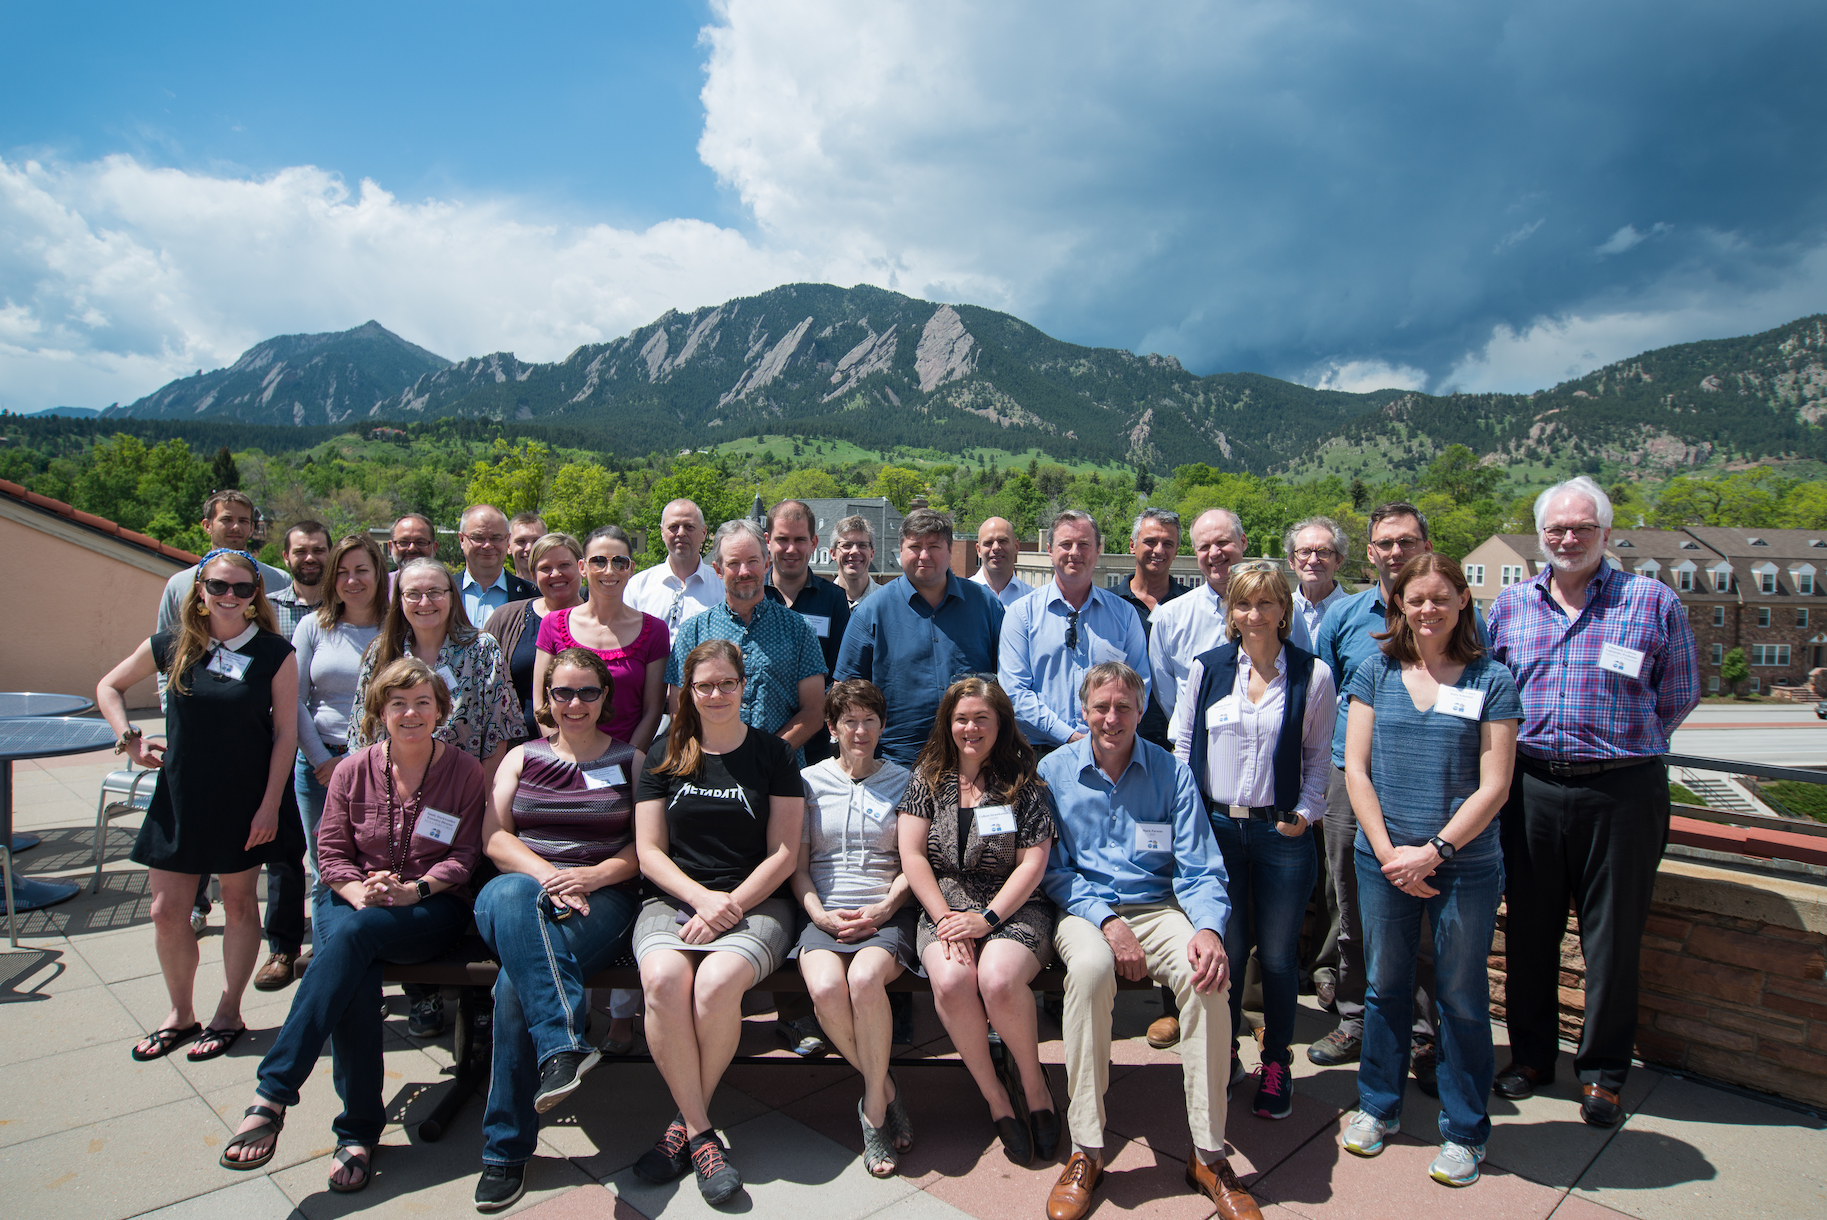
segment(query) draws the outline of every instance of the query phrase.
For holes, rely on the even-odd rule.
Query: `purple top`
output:
[[[481,765],[468,753],[447,744],[428,769],[417,801],[412,793],[396,791],[391,838],[389,833],[385,741],[352,752],[340,762],[328,787],[325,809],[317,831],[319,874],[325,884],[334,887],[363,878],[368,871],[391,869],[403,859],[400,875],[408,881],[424,877],[463,890],[481,854],[484,781]],[[423,832],[437,831],[437,817],[421,822],[422,810],[458,818],[458,825],[448,844]]]
[[[511,811],[517,837],[538,856],[560,867],[594,866],[618,854],[633,840],[634,749],[617,739],[601,756],[578,764],[560,757],[546,739],[525,743],[521,771]]]
[[[665,660],[670,654],[669,634],[663,620],[643,612],[642,630],[632,645],[626,648],[607,650],[588,648],[604,661],[610,673],[614,688],[611,705],[611,719],[601,727],[609,736],[628,742],[641,719],[647,667],[653,660]],[[565,608],[548,614],[540,621],[537,639],[537,648],[554,655],[569,647],[584,647],[569,632],[568,619],[574,608]]]

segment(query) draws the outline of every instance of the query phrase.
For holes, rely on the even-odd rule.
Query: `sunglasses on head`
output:
[[[623,555],[604,556],[599,554],[587,557],[586,563],[593,571],[600,572],[610,569],[617,571],[626,571],[632,568],[633,562],[631,557]]]
[[[218,597],[232,594],[235,598],[246,599],[253,597],[257,587],[254,582],[247,581],[231,582],[218,579],[204,579],[199,582],[206,593]]]
[[[560,704],[568,704],[575,699],[591,705],[602,698],[604,689],[598,685],[578,688],[568,687],[550,687],[550,695],[553,701]]]
[[[1256,572],[1273,573],[1279,572],[1281,568],[1279,564],[1273,561],[1265,560],[1251,560],[1231,565],[1232,574]]]

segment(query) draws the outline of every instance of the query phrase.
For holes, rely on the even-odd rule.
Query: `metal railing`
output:
[[[1662,760],[1669,766],[1689,769],[1821,785],[1827,785],[1827,772],[1798,768],[1667,753]],[[1691,805],[1681,804],[1675,806],[1683,816],[1718,824],[1764,828],[1805,835],[1827,838],[1827,824],[1804,818],[1774,817],[1758,813],[1739,813]]]

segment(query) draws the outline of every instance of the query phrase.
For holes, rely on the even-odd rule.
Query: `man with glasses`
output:
[[[975,545],[980,567],[970,580],[987,588],[1005,608],[1033,591],[1027,584],[1014,578],[1015,562],[1018,551],[1011,523],[1000,517],[990,517],[980,525]]]
[[[414,558],[436,558],[436,532],[429,518],[417,513],[410,513],[398,518],[393,524],[384,550],[395,567],[388,575],[388,596],[391,600],[399,568]]]
[[[1513,1060],[1493,1082],[1499,1096],[1519,1100],[1553,1082],[1558,1054],[1559,974],[1570,901],[1576,911],[1585,968],[1583,1029],[1573,1065],[1582,1087],[1581,1117],[1592,1126],[1613,1127],[1623,1116],[1620,1099],[1634,1050],[1640,946],[1671,816],[1665,754],[1673,731],[1700,700],[1697,643],[1680,599],[1668,586],[1604,564],[1614,514],[1608,496],[1594,481],[1583,476],[1547,488],[1533,505],[1541,552],[1548,565],[1535,578],[1505,588],[1491,607],[1492,652],[1515,676],[1525,709],[1510,797],[1500,817],[1507,899],[1505,999]]]
[[[1349,700],[1341,698],[1332,748],[1334,772],[1329,788],[1323,835],[1326,868],[1338,914],[1338,967],[1333,999],[1340,1022],[1335,1030],[1308,1048],[1309,1060],[1324,1067],[1354,1062],[1360,1057],[1366,977],[1363,934],[1357,903],[1357,880],[1354,854],[1357,825],[1344,778],[1344,748]],[[1433,549],[1424,515],[1412,503],[1390,502],[1371,511],[1366,556],[1379,574],[1378,584],[1333,604],[1322,621],[1313,651],[1345,685],[1358,666],[1381,649],[1374,636],[1386,632],[1388,596],[1396,576],[1409,560]],[[1410,1059],[1418,1085],[1432,1097],[1436,1091],[1431,939],[1421,937]],[[1481,641],[1488,639],[1482,614],[1475,611]]]
[[[707,529],[701,509],[689,499],[675,499],[666,505],[659,520],[667,560],[633,575],[624,587],[625,604],[661,619],[675,636],[683,622],[724,602],[724,589],[712,564],[702,557]]]
[[[866,517],[859,514],[840,519],[835,525],[832,552],[839,573],[835,583],[844,591],[849,609],[854,612],[860,603],[880,588],[871,577],[875,555],[873,527]]]
[[[467,507],[460,520],[459,542],[465,561],[459,584],[465,610],[472,624],[483,624],[494,611],[511,602],[540,597],[536,585],[505,569],[509,539],[507,518],[497,507],[486,504]]]
[[[1226,641],[1224,597],[1233,565],[1241,560],[1248,542],[1239,516],[1227,508],[1215,508],[1204,511],[1193,521],[1190,532],[1204,583],[1191,593],[1160,607],[1153,616],[1147,649],[1154,676],[1153,692],[1164,714],[1170,718],[1194,658]]]
[[[772,564],[770,581],[764,588],[764,596],[799,613],[818,639],[828,673],[835,671],[838,655],[850,617],[849,603],[839,586],[811,572],[810,562],[818,547],[815,516],[806,502],[788,499],[775,505],[768,513],[766,527],[767,545]],[[833,755],[829,733],[816,731],[805,744],[805,764],[811,765]]]
[[[524,580],[532,581],[531,550],[538,539],[548,532],[544,521],[538,513],[529,511],[517,514],[509,522],[509,547],[514,573]]]
[[[1350,541],[1341,526],[1330,518],[1318,516],[1300,521],[1288,530],[1283,539],[1284,552],[1291,563],[1299,583],[1293,595],[1295,620],[1291,625],[1290,643],[1311,652],[1326,611],[1348,595],[1335,578],[1346,557]]]
[[[1080,684],[1093,665],[1122,661],[1142,676],[1146,696],[1150,674],[1148,641],[1136,611],[1114,591],[1095,586],[1096,567],[1102,551],[1102,532],[1094,517],[1080,510],[1066,510],[1054,518],[1050,550],[1054,579],[1008,607],[1001,631],[998,678],[1014,707],[1017,725],[1041,756],[1085,736],[1089,730],[1080,703]]]

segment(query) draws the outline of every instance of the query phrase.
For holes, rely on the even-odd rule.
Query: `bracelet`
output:
[[[128,728],[119,735],[113,752],[118,755],[126,752],[129,742],[141,739],[143,735],[143,731],[136,726],[129,724]]]

